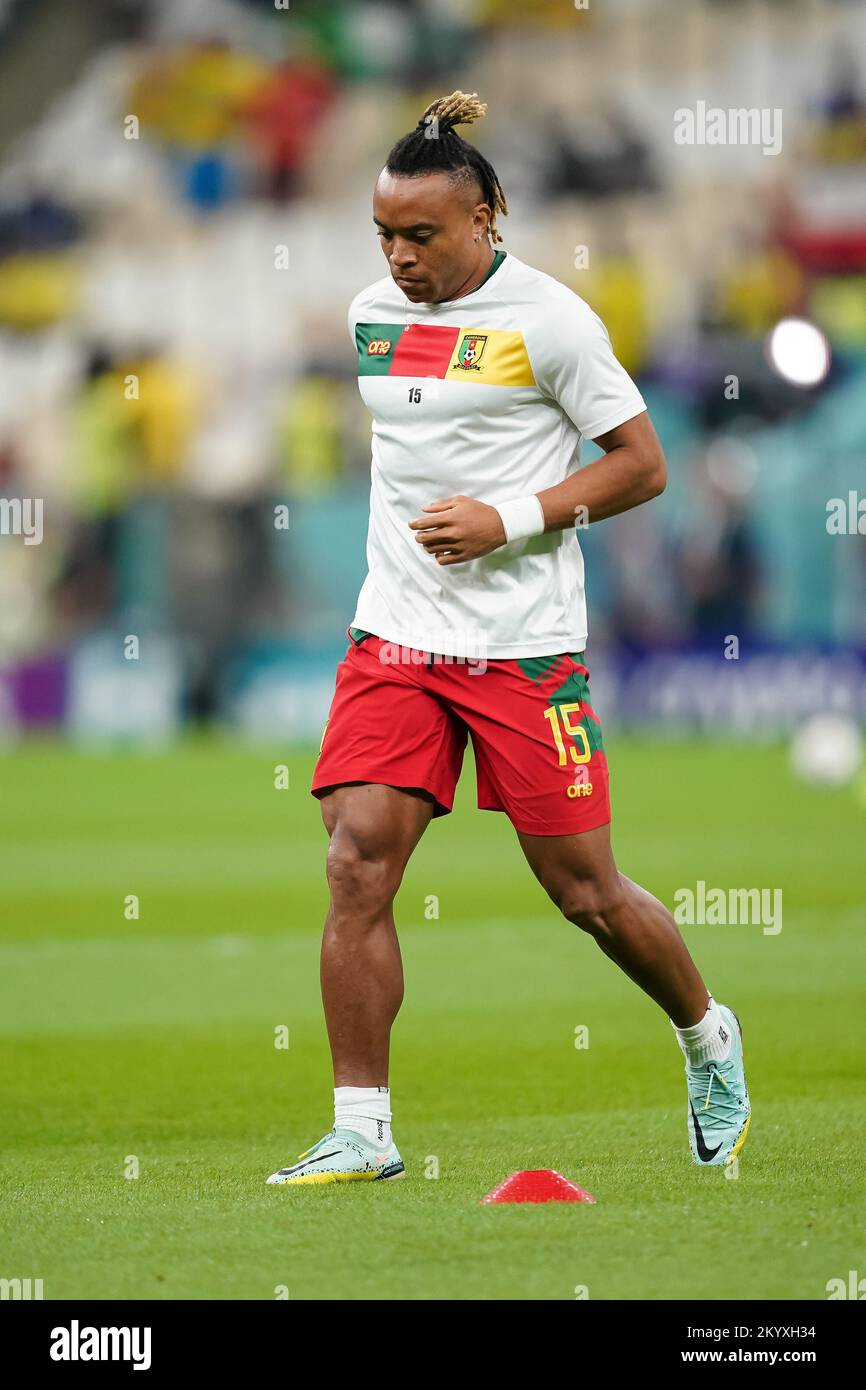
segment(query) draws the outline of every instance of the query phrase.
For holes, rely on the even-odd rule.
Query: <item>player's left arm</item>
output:
[[[536,494],[542,509],[545,533],[587,524],[625,512],[659,495],[666,487],[667,471],[663,449],[646,410],[594,439],[605,455],[568,477],[563,482]],[[507,542],[501,513],[495,507],[462,495],[432,502],[423,508],[424,515],[409,522],[418,542],[441,565],[457,564],[482,557]]]
[[[417,540],[440,565],[457,564],[484,556],[509,541],[595,522],[636,507],[658,495],[666,485],[666,466],[663,451],[638,389],[615,356],[607,330],[598,315],[577,296],[564,291],[545,303],[545,311],[531,329],[530,351],[537,384],[543,395],[556,402],[585,438],[590,438],[605,451],[603,457],[569,475],[564,481],[541,492],[493,506],[465,496],[440,499],[423,507],[424,514],[410,523]]]
[[[545,532],[605,519],[640,505],[663,493],[667,482],[667,467],[662,446],[646,410],[594,439],[605,455],[566,478],[562,483],[537,494],[544,513]]]

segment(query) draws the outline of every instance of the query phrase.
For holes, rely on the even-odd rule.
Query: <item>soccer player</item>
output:
[[[646,503],[666,487],[665,458],[639,391],[615,357],[603,323],[573,291],[497,246],[506,200],[492,165],[454,130],[487,110],[476,96],[457,91],[432,103],[412,131],[394,145],[375,185],[372,214],[390,273],[354,297],[348,325],[358,356],[360,391],[374,419],[368,563],[312,784],[330,839],[327,868],[331,896],[322,945],[321,984],[334,1070],[335,1125],[324,1138],[267,1182],[305,1184],[402,1177],[405,1169],[391,1133],[388,1036],[403,998],[402,966],[392,907],[406,864],[432,818],[449,813],[468,735],[474,743],[479,808],[507,813],[531,870],[567,919],[582,929],[668,1015],[685,1058],[691,1154],[699,1165],[726,1165],[743,1146],[750,1117],[739,1020],[710,996],[667,908],[617,870],[610,846],[608,772],[599,721],[589,701],[583,561],[575,529]],[[604,456],[579,470],[580,439],[595,440]]]

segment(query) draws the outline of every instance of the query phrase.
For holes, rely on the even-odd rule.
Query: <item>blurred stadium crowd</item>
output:
[[[619,357],[641,385],[669,458],[672,480],[662,501],[591,530],[585,542],[593,644],[717,643],[728,633],[757,644],[831,643],[856,651],[866,647],[866,536],[828,534],[827,502],[866,485],[866,9],[842,0],[608,0],[582,9],[569,0],[375,0],[280,4],[278,0],[6,0],[0,8],[0,74],[7,96],[0,122],[0,498],[44,498],[44,540],[37,546],[0,534],[0,726],[51,721],[70,708],[83,729],[127,701],[109,676],[117,634],[148,638],[163,703],[187,715],[269,723],[268,671],[298,674],[275,723],[303,733],[327,693],[364,566],[370,424],[358,397],[344,314],[355,291],[387,271],[371,225],[370,192],[388,149],[436,95],[459,86],[483,96],[489,115],[469,133],[498,171],[512,211],[502,224],[505,248],[570,285],[603,316]],[[702,101],[712,108],[777,107],[783,114],[783,147],[683,145],[674,140],[674,112]],[[769,350],[773,328],[793,315],[817,327],[804,349]],[[289,505],[289,530],[274,528],[276,504]],[[812,371],[809,356],[824,341],[830,350]]]

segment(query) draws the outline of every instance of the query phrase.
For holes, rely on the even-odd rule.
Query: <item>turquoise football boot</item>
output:
[[[737,1017],[727,1006],[719,1005],[720,1012],[732,1035],[732,1043],[729,1057],[724,1061],[711,1061],[695,1068],[686,1063],[689,1111],[687,1118],[691,1151],[694,1161],[701,1166],[727,1165],[739,1154],[745,1142],[750,1122],[751,1109],[744,1069],[741,1026]]]
[[[386,1180],[405,1177],[405,1171],[403,1163],[393,1140],[387,1146],[377,1147],[355,1131],[336,1126],[310,1149],[301,1154],[296,1164],[279,1170],[265,1181],[269,1184],[282,1184],[309,1185],[341,1182]]]

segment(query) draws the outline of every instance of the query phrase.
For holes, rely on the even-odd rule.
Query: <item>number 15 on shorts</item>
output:
[[[549,722],[555,746],[557,750],[560,768],[568,764],[568,758],[565,741],[563,737],[563,729],[572,741],[568,751],[573,762],[577,765],[588,763],[591,758],[591,750],[587,734],[581,723],[572,723],[572,716],[580,717],[580,703],[566,703],[558,706],[554,705],[548,706],[544,711],[544,718]]]

